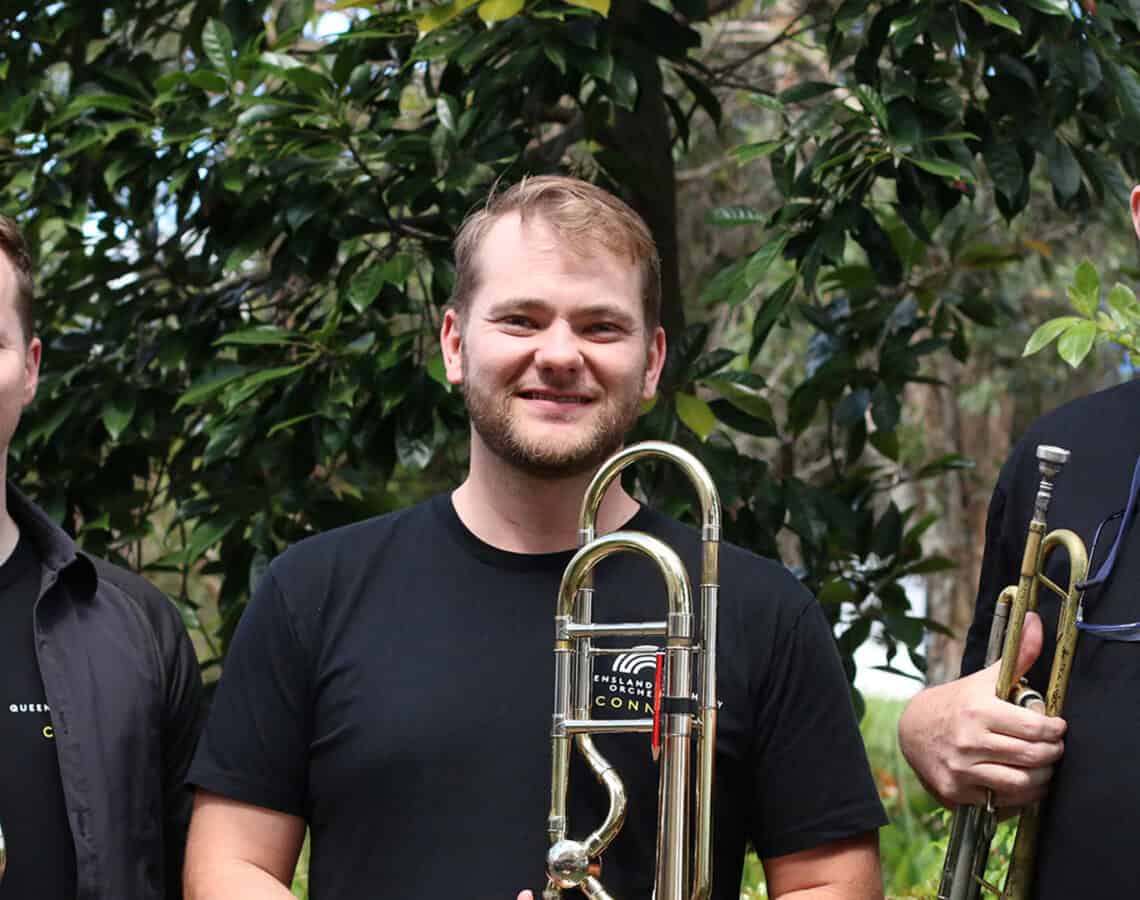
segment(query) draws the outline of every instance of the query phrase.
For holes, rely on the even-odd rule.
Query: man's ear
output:
[[[443,356],[446,376],[449,382],[454,385],[461,385],[463,380],[461,319],[457,312],[450,307],[445,313],[440,334],[440,340]]]
[[[1134,229],[1139,239],[1140,237],[1140,185],[1133,187],[1130,197],[1130,209],[1131,215],[1134,225]]]
[[[35,396],[38,384],[38,375],[42,353],[42,343],[38,337],[34,337],[29,341],[26,351],[24,376],[23,405],[27,406],[31,403]]]
[[[645,380],[642,395],[642,401],[648,401],[656,395],[657,388],[665,360],[667,351],[665,331],[661,326],[657,326],[650,339],[647,357]]]

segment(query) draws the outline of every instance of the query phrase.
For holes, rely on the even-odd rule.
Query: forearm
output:
[[[185,874],[184,887],[185,900],[233,900],[236,896],[246,900],[287,900],[293,896],[289,888],[270,873],[249,862],[241,860],[228,860],[219,862],[188,863]]]
[[[841,885],[826,885],[798,890],[773,896],[773,900],[883,900],[884,894],[881,884],[868,883],[860,885],[853,884]]]

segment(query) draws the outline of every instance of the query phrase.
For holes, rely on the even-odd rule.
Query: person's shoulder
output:
[[[406,549],[424,546],[422,533],[435,527],[435,507],[441,498],[436,497],[409,507],[375,516],[309,536],[286,549],[270,563],[269,572],[280,584],[289,584],[297,577],[304,577],[314,572],[330,573],[350,570],[374,564],[379,554],[395,546],[397,550],[407,545]]]
[[[729,541],[721,540],[718,547],[719,570],[723,597],[747,596],[754,597],[761,592],[772,602],[765,605],[773,609],[778,608],[784,616],[794,619],[814,602],[812,594],[788,567],[781,562]],[[646,516],[650,526],[668,540],[677,540],[685,545],[690,553],[698,553],[701,540],[699,530],[651,509]],[[749,603],[749,608],[757,608],[757,604]]]
[[[96,591],[106,597],[120,598],[140,610],[150,622],[163,624],[177,622],[181,628],[181,618],[173,601],[165,594],[144,577],[128,569],[102,558],[83,552],[82,556],[93,565],[97,582]]]
[[[1063,437],[1080,442],[1095,440],[1107,429],[1117,430],[1124,429],[1140,434],[1140,378],[1132,380],[1073,399],[1039,416],[1028,428],[1023,442],[1048,438]]]
[[[1074,461],[1086,468],[1092,464],[1099,470],[1125,465],[1130,466],[1140,448],[1140,379],[1133,380],[1073,399],[1041,415],[1031,423],[1008,457],[1000,475],[998,488],[1007,492],[1016,489],[1030,491],[1037,483],[1036,447],[1045,444],[1060,446],[1070,452]]]

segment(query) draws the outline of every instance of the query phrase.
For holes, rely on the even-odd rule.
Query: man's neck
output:
[[[488,459],[473,450],[469,477],[453,492],[452,501],[459,518],[472,533],[491,546],[516,553],[545,553],[573,549],[578,543],[578,519],[582,498],[594,472],[560,479],[543,478],[527,474],[496,459]],[[638,510],[638,503],[623,490],[616,479],[606,493],[599,508],[596,524],[598,535],[618,529]]]

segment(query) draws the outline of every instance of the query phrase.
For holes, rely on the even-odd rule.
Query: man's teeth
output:
[[[583,398],[567,396],[555,396],[532,393],[525,393],[524,398],[543,400],[566,404],[584,404],[589,401]]]

